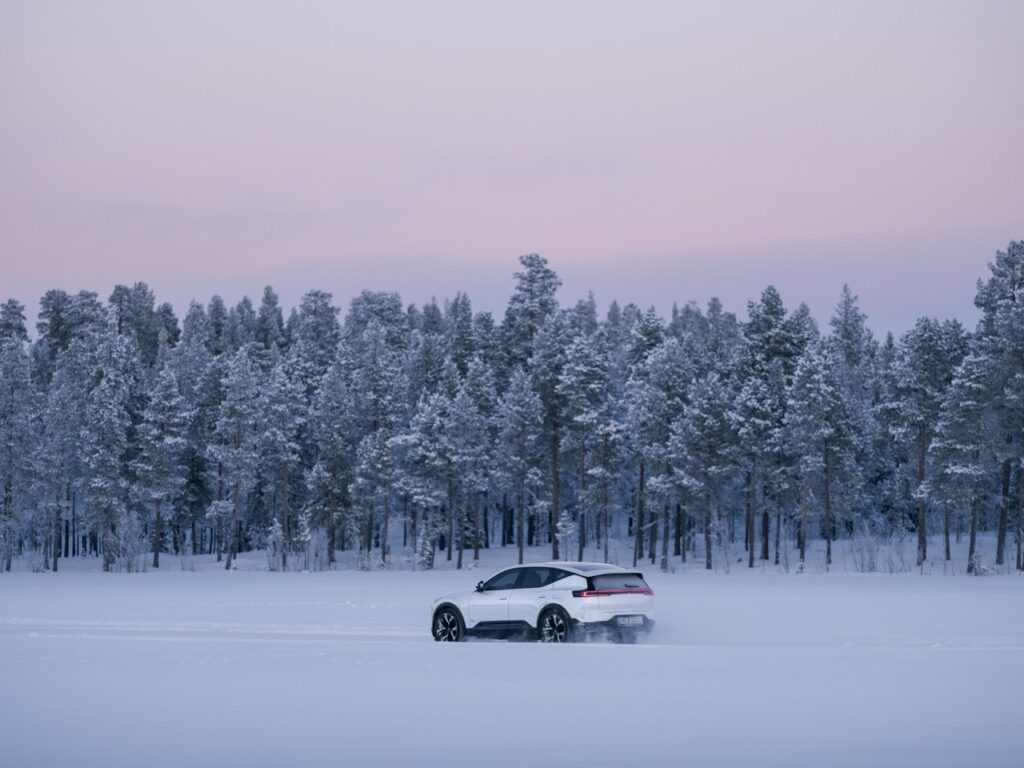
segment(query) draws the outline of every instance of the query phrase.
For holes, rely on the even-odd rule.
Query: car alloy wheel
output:
[[[435,640],[443,642],[456,642],[460,640],[462,635],[461,624],[459,617],[452,610],[446,609],[441,611],[436,615],[434,625],[434,634]]]
[[[570,637],[570,630],[568,622],[562,612],[557,610],[553,610],[546,613],[541,623],[540,636],[541,642],[550,643],[564,643],[569,641]]]

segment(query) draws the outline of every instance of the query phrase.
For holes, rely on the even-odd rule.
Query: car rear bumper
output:
[[[629,634],[649,634],[654,628],[655,620],[642,615],[643,623],[635,625],[620,625],[618,619],[622,616],[634,616],[638,614],[620,614],[600,621],[581,621],[577,620],[572,622],[574,630],[583,635],[597,635],[610,633]]]

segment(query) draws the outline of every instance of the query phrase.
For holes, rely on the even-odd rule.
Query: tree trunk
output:
[[[745,538],[747,544],[748,560],[748,568],[754,568],[754,536],[756,512],[756,491],[755,482],[756,470],[752,469],[747,473],[748,496]]]
[[[673,556],[676,557],[681,556],[681,539],[682,517],[681,504],[677,502],[675,506],[674,531],[673,540]]]
[[[1017,526],[1017,570],[1024,570],[1024,552],[1021,551],[1024,546],[1024,460],[1022,460],[1018,468],[1018,503]]]
[[[578,477],[579,486],[578,501],[579,510],[577,523],[578,553],[577,561],[582,561],[586,542],[586,483],[585,460],[585,431],[581,429],[580,434]]]
[[[975,572],[975,562],[976,540],[978,510],[977,500],[976,492],[972,499],[971,504],[969,530],[969,543],[968,556],[967,573],[971,574]]]
[[[926,505],[926,501],[922,493],[926,477],[926,423],[921,419],[919,426],[918,489],[918,542],[917,565],[921,566],[927,557]]]
[[[482,544],[483,548],[488,549],[490,548],[492,537],[492,532],[490,527],[491,521],[489,498],[489,491],[485,489],[483,496],[483,531],[484,539]]]
[[[687,563],[688,531],[690,527],[689,522],[689,517],[685,511],[683,511],[680,504],[679,509],[680,552],[681,562]]]
[[[287,571],[287,560],[290,547],[290,533],[289,528],[290,524],[289,513],[289,473],[287,467],[284,467],[282,473],[282,520],[281,524],[282,530],[282,567]]]
[[[53,563],[53,571],[58,572],[58,561],[60,556],[61,550],[62,516],[62,506],[59,493],[58,493],[55,511],[54,542],[52,557]]]
[[[218,563],[222,561],[223,539],[221,532],[222,523],[220,519],[221,509],[221,503],[215,506],[217,512],[214,517],[214,529],[212,535],[216,542],[217,556],[216,560]],[[218,463],[218,481],[217,502],[223,502],[224,496],[223,467],[221,463]],[[211,540],[211,548],[214,542]]]
[[[823,487],[824,525],[825,529],[826,549],[826,566],[830,566],[832,562],[832,550],[833,524],[831,510],[830,483],[830,451],[827,441],[824,450]]]
[[[663,508],[662,535],[662,548],[660,568],[663,571],[668,571],[668,553],[669,531],[670,526],[669,521],[669,505],[666,501]]]
[[[559,506],[560,502],[559,489],[559,467],[560,437],[557,416],[552,423],[551,448],[551,501],[550,530],[552,546],[552,560],[559,560],[559,545],[557,533],[557,525],[560,513]]]
[[[658,515],[656,509],[651,511],[650,520],[650,533],[648,543],[648,553],[652,566],[655,564],[657,554],[658,528]]]
[[[162,534],[161,523],[161,503],[158,501],[155,508],[153,542],[153,554],[152,567],[159,568],[160,543]]]
[[[944,546],[944,557],[947,562],[951,560],[950,531],[950,518],[949,505],[948,501],[944,501],[943,506],[943,524]]]
[[[388,489],[385,489],[383,501],[383,514],[382,527],[380,535],[381,564],[387,564],[389,551],[388,546],[389,523],[390,523],[389,515],[390,509]]]
[[[68,558],[71,554],[71,550],[73,539],[71,521],[74,517],[74,497],[69,484],[66,490],[66,499],[68,503],[68,517],[64,519],[63,534],[63,557]]]
[[[481,531],[481,520],[479,496],[479,492],[474,490],[472,494],[473,503],[474,535],[474,561],[479,561],[480,557]]]
[[[446,544],[447,548],[447,561],[451,562],[453,551],[454,525],[454,494],[453,479],[449,470],[448,483],[448,500],[447,511],[448,533]]]
[[[602,481],[602,512],[603,538],[603,548],[604,562],[608,562],[609,554],[610,518],[608,485],[607,478],[603,476]]]
[[[3,528],[0,532],[3,545],[3,572],[10,572],[12,568],[13,546],[13,478],[9,475],[4,478],[3,516],[2,523]]]
[[[465,531],[467,515],[467,508],[470,504],[469,495],[469,491],[465,495],[464,502],[458,505],[458,517],[456,529],[456,534],[458,543],[457,548],[457,569],[461,569],[463,564],[463,558],[465,546]]]
[[[238,544],[237,537],[237,530],[239,513],[240,497],[240,482],[236,480],[232,489],[232,511],[229,534],[229,548],[228,555],[226,559],[225,569],[230,570],[233,560],[237,553]]]
[[[770,514],[766,507],[761,514],[761,552],[760,559],[766,562],[769,558]]]
[[[799,538],[800,563],[805,563],[808,520],[809,496],[810,495],[809,482],[809,472],[805,469],[803,473],[801,507],[801,520]]]
[[[1002,473],[1002,497],[998,521],[997,540],[995,565],[1004,565],[1005,549],[1010,501],[1011,460],[1007,459],[1003,462]]]
[[[638,560],[643,558],[643,542],[644,495],[645,465],[642,459],[639,465],[638,483],[636,504],[635,537],[635,542],[633,562],[633,567],[636,567]]]
[[[517,505],[516,536],[516,542],[518,550],[518,563],[522,565],[524,558],[524,530],[525,508],[525,461],[521,459],[521,464],[519,474],[519,481]]]
[[[705,542],[706,570],[712,570],[713,566],[712,559],[713,547],[712,549],[711,529],[712,527],[711,522],[712,512],[710,500],[706,503],[704,518],[704,536]]]
[[[781,529],[782,505],[781,495],[776,495],[776,521],[774,541],[774,565],[780,565],[780,551]]]

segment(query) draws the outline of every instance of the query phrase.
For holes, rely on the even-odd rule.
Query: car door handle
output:
[[[504,597],[497,598],[501,601],[506,600],[509,598],[505,597]]]

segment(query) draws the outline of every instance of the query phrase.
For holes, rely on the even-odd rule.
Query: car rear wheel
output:
[[[435,641],[444,642],[457,642],[463,639],[464,633],[464,625],[461,617],[455,609],[446,606],[435,613],[432,630]]]
[[[539,621],[538,634],[540,642],[551,643],[561,643],[572,642],[572,629],[568,618],[564,611],[558,608],[552,608],[544,612]]]

